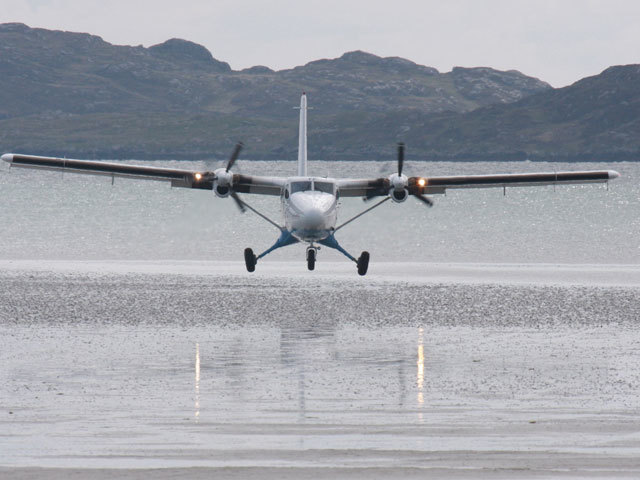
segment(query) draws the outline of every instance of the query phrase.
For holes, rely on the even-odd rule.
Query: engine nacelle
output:
[[[407,189],[397,189],[391,188],[389,191],[389,195],[394,202],[399,203],[405,202],[409,195]]]
[[[217,197],[224,198],[229,196],[231,192],[231,188],[227,185],[221,185],[216,181],[214,184],[213,188],[214,192]]]
[[[389,184],[392,186],[389,190],[389,195],[394,202],[399,203],[406,201],[409,194],[407,187],[408,183],[408,179],[405,175],[393,174],[389,176]]]
[[[215,180],[213,183],[213,189],[216,196],[223,198],[229,196],[232,190],[233,176],[232,172],[228,172],[222,168],[215,171]]]

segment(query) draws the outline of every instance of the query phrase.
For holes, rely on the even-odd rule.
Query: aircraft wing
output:
[[[496,188],[574,184],[605,183],[612,179],[619,177],[619,173],[612,170],[599,171],[546,172],[532,173],[474,175],[419,177],[408,177],[407,189],[412,193],[423,194],[444,194],[447,189],[478,188]],[[338,180],[338,186],[341,196],[364,197],[370,198],[387,195],[391,187],[391,181],[387,178],[379,178],[377,179],[350,179]]]
[[[5,154],[0,158],[15,168],[23,168],[58,171],[73,173],[108,176],[113,178],[117,177],[161,181],[168,182],[174,187],[212,190],[216,177],[214,172],[135,165],[112,162],[78,160],[18,154]],[[233,174],[233,191],[240,193],[247,193],[269,195],[280,195],[285,182],[284,178]]]

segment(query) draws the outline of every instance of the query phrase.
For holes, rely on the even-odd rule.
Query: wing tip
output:
[[[14,154],[6,153],[8,154],[3,154],[0,158],[4,161],[8,163],[12,163],[13,161]]]

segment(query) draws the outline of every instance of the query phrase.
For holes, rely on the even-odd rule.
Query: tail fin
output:
[[[307,101],[305,92],[303,92],[301,97],[300,106],[299,129],[298,165],[298,176],[307,176]]]

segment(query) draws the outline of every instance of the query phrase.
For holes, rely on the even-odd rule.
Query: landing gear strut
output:
[[[274,250],[282,247],[296,243],[299,241],[288,231],[282,228],[280,237],[275,244],[261,254],[256,256],[251,248],[244,249],[244,256],[246,267],[248,272],[255,272],[257,261]],[[357,270],[359,275],[363,276],[367,273],[370,256],[368,252],[363,251],[357,259],[341,247],[335,238],[333,233],[326,238],[316,242],[320,244],[337,250],[347,257],[357,265]],[[307,266],[310,271],[314,270],[318,251],[321,247],[314,242],[307,247],[306,254]]]
[[[257,259],[251,248],[246,248],[244,251],[244,256],[246,267],[248,272],[254,272],[256,267]]]

